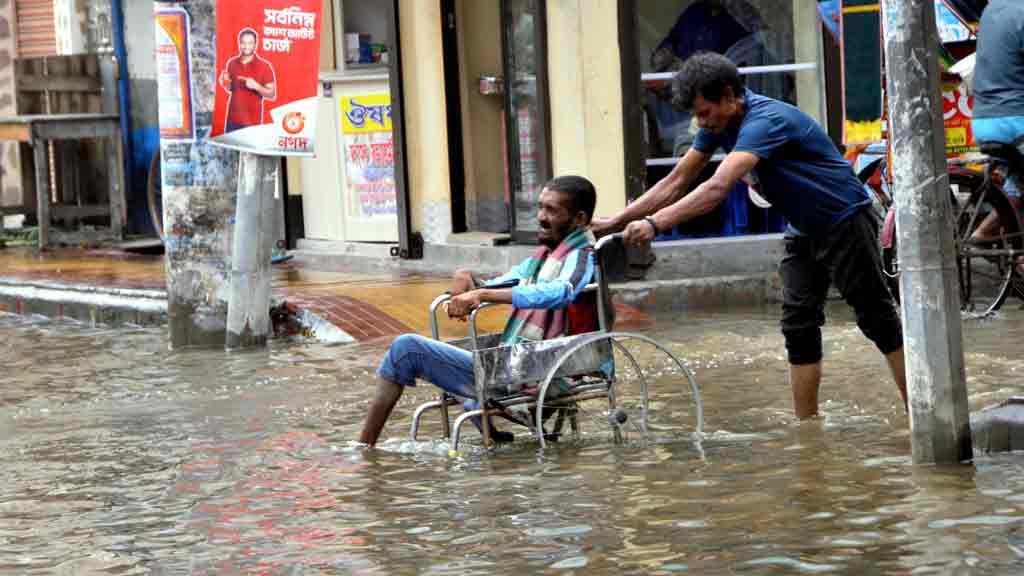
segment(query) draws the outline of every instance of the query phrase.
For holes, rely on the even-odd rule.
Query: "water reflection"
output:
[[[365,452],[350,442],[357,435],[380,344],[338,347],[276,342],[268,351],[251,353],[169,352],[160,330],[103,330],[16,316],[0,316],[0,458],[5,464],[0,490],[0,573],[213,574],[251,573],[478,574],[553,571],[568,573],[837,573],[841,574],[1018,573],[1024,564],[1024,461],[1016,454],[980,458],[974,467],[921,467],[910,464],[908,424],[882,359],[843,315],[830,315],[822,418],[805,423],[792,419],[782,346],[774,315],[745,312],[665,322],[652,331],[693,366],[704,393],[707,425],[701,452],[688,441],[619,447],[604,442],[564,443],[542,453],[528,440],[486,454],[470,432],[470,448],[453,457],[441,441],[406,441],[409,412],[433,393],[424,386],[403,397],[380,450]],[[1024,329],[1024,312],[1010,310],[999,317],[965,325],[971,403],[975,409],[1018,391],[1019,360],[1014,347]],[[668,403],[685,383],[654,363],[654,394]]]

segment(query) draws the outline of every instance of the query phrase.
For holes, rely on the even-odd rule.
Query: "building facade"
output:
[[[827,81],[829,52],[837,49],[824,31],[815,0],[394,0],[325,0],[318,158],[288,160],[289,194],[301,198],[306,244],[349,242],[399,243],[405,251],[418,237],[428,243],[450,243],[466,232],[530,243],[536,234],[535,205],[541,185],[553,175],[572,173],[588,176],[598,188],[598,214],[612,214],[664,174],[692,141],[691,119],[671,108],[669,79],[680,62],[696,50],[724,52],[741,66],[750,88],[793,103],[824,124],[829,116]],[[711,218],[671,233],[676,237],[759,233],[780,230],[781,220],[749,202],[743,187]],[[352,126],[351,111],[388,101],[399,120],[373,129]],[[394,182],[380,175],[393,169]],[[392,154],[377,153],[391,143]]]

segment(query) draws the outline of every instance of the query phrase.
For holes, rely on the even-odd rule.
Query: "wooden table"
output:
[[[109,215],[113,234],[118,240],[122,239],[126,213],[123,149],[119,116],[115,114],[56,114],[52,115],[27,115],[0,117],[0,140],[15,141],[29,144],[33,149],[36,196],[36,213],[39,224],[39,247],[44,248],[48,245],[51,216],[78,218]],[[108,194],[110,206],[58,206],[51,215],[48,142],[52,141],[86,139],[107,139],[107,157],[111,188]]]

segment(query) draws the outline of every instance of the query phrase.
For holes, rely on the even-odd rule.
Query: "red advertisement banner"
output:
[[[217,0],[216,94],[211,138],[213,143],[253,153],[272,155],[313,155],[315,150],[315,114],[317,106],[322,0]]]

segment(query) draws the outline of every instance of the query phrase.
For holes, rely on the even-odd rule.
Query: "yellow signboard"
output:
[[[390,94],[367,94],[369,95],[347,96],[342,98],[340,103],[342,115],[342,132],[346,134],[361,134],[379,132],[392,132],[392,126]]]

